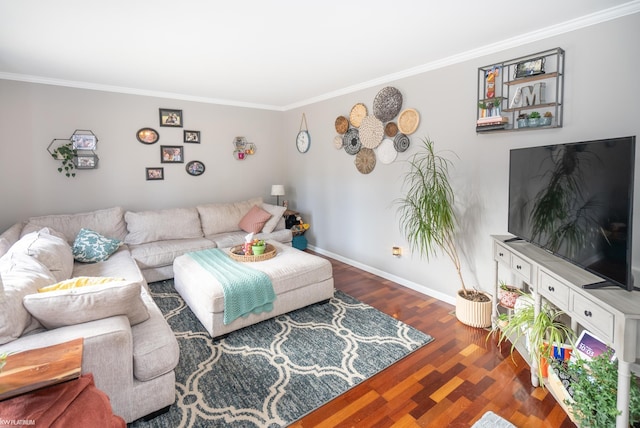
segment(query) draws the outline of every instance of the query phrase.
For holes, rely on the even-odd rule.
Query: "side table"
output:
[[[31,391],[80,377],[83,347],[83,338],[73,340],[48,347],[29,350],[9,355],[6,360],[6,364],[0,374],[0,400],[2,400]]]

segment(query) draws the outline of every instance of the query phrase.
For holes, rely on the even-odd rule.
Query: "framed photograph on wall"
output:
[[[160,167],[147,167],[146,170],[146,180],[164,180],[164,168]]]
[[[72,145],[73,150],[95,150],[97,147],[97,137],[90,131],[86,131],[87,133],[82,133],[85,131],[76,131],[71,137]]]
[[[182,110],[160,108],[159,110],[160,126],[171,127],[183,127],[183,121]]]
[[[93,169],[97,168],[98,163],[98,159],[97,155],[93,154],[78,154],[74,160],[75,167],[78,169]]]
[[[143,128],[137,131],[136,138],[137,136],[138,141],[144,144],[152,144],[156,143],[159,139],[159,135],[157,131],[151,128]]]
[[[161,163],[184,163],[184,150],[183,146],[161,146]]]
[[[205,165],[200,161],[195,160],[197,161],[190,161],[186,166],[186,170],[188,174],[194,176],[198,176],[203,174],[205,170]]]
[[[186,130],[184,130],[184,142],[187,143],[200,143],[200,131]]]

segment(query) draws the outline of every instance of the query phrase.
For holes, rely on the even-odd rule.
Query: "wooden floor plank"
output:
[[[469,428],[489,409],[519,427],[576,428],[564,411],[547,390],[531,387],[529,366],[516,351],[511,357],[509,342],[498,345],[495,337],[487,337],[487,330],[468,327],[458,322],[450,305],[344,263],[328,258],[332,263],[336,288],[434,337],[434,341],[373,377],[365,381],[291,425],[295,428],[326,427],[392,427],[397,428],[434,427]]]

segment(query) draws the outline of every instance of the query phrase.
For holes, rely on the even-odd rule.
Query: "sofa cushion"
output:
[[[24,227],[25,223],[21,222],[16,223],[6,230],[0,235],[0,257],[7,253],[10,247],[20,239],[21,233]]]
[[[73,268],[73,256],[70,245],[63,239],[53,235],[49,229],[45,227],[37,231],[32,232],[25,235],[9,249],[9,253],[16,252],[28,255],[35,258],[45,266],[54,276],[57,281],[67,279],[71,276]]]
[[[272,215],[255,204],[242,218],[238,224],[239,228],[247,232],[252,233],[256,233],[260,232],[267,221]]]
[[[148,310],[141,298],[141,283],[136,281],[120,281],[103,284],[27,295],[23,298],[24,305],[32,316],[39,320],[42,325],[50,329],[77,324],[118,315],[126,315],[132,325],[145,321],[149,316]]]
[[[180,357],[179,346],[174,334],[157,306],[149,295],[143,292],[141,297],[146,302],[149,313],[149,320],[131,327],[133,342],[133,371],[135,378],[141,381],[148,381],[169,372],[175,368]]]
[[[261,231],[264,233],[269,233],[273,232],[278,224],[282,219],[283,227],[284,229],[284,220],[283,215],[287,208],[283,206],[280,206],[263,203],[262,208],[270,213],[272,216],[265,224]]]
[[[22,304],[23,297],[29,294],[36,293],[37,289],[55,283],[56,279],[43,264],[36,259],[23,253],[17,252],[10,252],[0,258],[0,344],[8,343],[18,338],[25,332],[37,327],[30,314]]]
[[[108,260],[95,263],[75,263],[72,275],[74,277],[88,276],[89,277],[121,277],[131,281],[137,281],[144,282],[144,279],[135,261],[132,257],[127,245],[122,245],[117,251],[110,256]]]
[[[139,244],[164,240],[194,238],[202,237],[203,235],[198,212],[195,208],[177,208],[164,210],[137,212],[126,212],[125,217],[127,228],[129,232],[124,242],[128,244]]]
[[[116,207],[107,209],[75,214],[53,215],[30,218],[22,233],[23,235],[37,229],[44,227],[49,227],[54,230],[63,234],[68,243],[72,245],[81,228],[86,228],[97,232],[104,236],[121,240],[123,240],[127,234],[127,230],[124,218],[124,210],[120,207]]]
[[[115,239],[105,237],[98,233],[88,229],[82,228],[76,238],[72,247],[74,259],[77,261],[87,263],[93,263],[106,260],[112,254],[122,245],[122,241]]]
[[[213,204],[199,205],[196,207],[200,215],[204,236],[209,236],[229,232],[233,232],[241,230],[238,225],[240,221],[249,211],[255,205],[261,206],[263,202],[261,198],[254,198],[248,200],[239,202],[222,204]]]
[[[141,269],[153,268],[172,265],[174,259],[179,256],[187,252],[198,251],[215,247],[215,243],[210,240],[203,238],[192,238],[190,239],[179,239],[157,242],[153,242],[130,246],[131,254]]]

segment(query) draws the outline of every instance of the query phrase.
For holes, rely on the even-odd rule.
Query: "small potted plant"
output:
[[[565,363],[552,363],[553,369],[557,372],[563,372],[563,378],[569,379],[571,395],[571,399],[565,400],[578,426],[584,427],[605,428],[616,426],[616,418],[621,412],[617,407],[618,367],[617,359],[612,359],[612,350],[595,357],[590,361],[580,358],[573,359]],[[640,419],[640,387],[636,376],[632,371],[630,385],[629,426],[636,426]]]
[[[74,159],[77,155],[77,150],[73,149],[72,143],[69,142],[58,147],[51,152],[51,157],[61,162],[61,166],[58,168],[58,172],[66,174],[64,176],[71,178],[76,176],[76,173],[73,171],[75,167]]]
[[[264,254],[265,249],[266,245],[264,240],[261,240],[255,239],[252,244],[252,249],[253,255],[260,255]]]
[[[539,112],[535,111],[534,111],[529,114],[528,119],[528,126],[531,127],[538,127],[540,124],[540,118],[541,116]]]
[[[539,125],[542,126],[547,126],[551,125],[553,114],[549,111],[548,111],[544,113],[544,115],[540,118],[540,122]]]
[[[518,298],[521,295],[520,290],[518,287],[508,285],[501,281],[498,292],[498,297],[500,303],[503,307],[513,309]]]
[[[518,128],[524,128],[528,127],[528,116],[526,113],[522,113],[518,115],[517,120]]]

